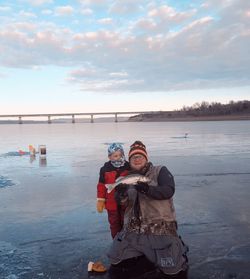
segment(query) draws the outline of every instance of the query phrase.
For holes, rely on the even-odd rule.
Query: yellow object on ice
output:
[[[89,262],[88,265],[88,271],[91,271],[98,272],[102,273],[107,271],[106,267],[104,266],[102,262],[98,261],[99,262]]]
[[[35,148],[31,145],[29,145],[29,151],[31,156],[35,156],[36,152]]]

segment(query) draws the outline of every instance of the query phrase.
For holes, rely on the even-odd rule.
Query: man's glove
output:
[[[126,197],[128,196],[127,192],[128,186],[129,185],[121,183],[117,185],[115,189],[115,199],[118,205],[121,205]]]
[[[147,183],[143,182],[139,182],[135,185],[135,189],[139,192],[145,194],[147,193],[149,189],[149,185]]]
[[[102,213],[105,207],[105,200],[104,199],[102,200],[97,200],[96,207],[98,212],[101,213]]]
[[[119,193],[123,193],[127,191],[128,187],[128,185],[126,184],[121,183],[117,185],[115,189],[115,191]]]

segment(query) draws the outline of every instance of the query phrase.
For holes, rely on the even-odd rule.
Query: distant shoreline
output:
[[[236,120],[234,121],[241,120],[250,120],[250,115],[222,115],[220,116],[193,116],[173,117],[146,117],[148,118],[144,117],[131,119],[127,120],[130,122],[187,122],[206,121],[231,121]]]

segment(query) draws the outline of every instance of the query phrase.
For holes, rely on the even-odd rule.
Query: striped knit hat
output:
[[[140,154],[143,155],[148,161],[148,154],[147,156],[146,146],[140,141],[136,141],[130,146],[129,155],[128,153],[129,160],[130,160],[132,156],[136,154]]]

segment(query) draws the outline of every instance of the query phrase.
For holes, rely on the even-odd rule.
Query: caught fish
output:
[[[110,193],[117,185],[121,184],[134,185],[138,183],[139,182],[149,183],[150,181],[151,180],[147,177],[142,175],[136,174],[130,174],[132,175],[118,177],[115,182],[116,183],[110,184],[106,184],[107,192]]]

